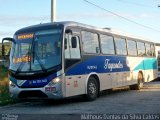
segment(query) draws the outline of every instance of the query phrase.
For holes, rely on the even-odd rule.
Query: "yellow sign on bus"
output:
[[[28,34],[24,34],[18,35],[18,37],[16,38],[21,39],[29,39],[30,37],[30,39],[34,37],[34,34],[32,33]]]
[[[25,56],[20,58],[15,58],[13,59],[13,63],[28,62],[32,61],[31,60],[31,57],[29,56]]]

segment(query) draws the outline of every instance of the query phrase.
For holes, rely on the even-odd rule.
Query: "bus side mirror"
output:
[[[4,41],[9,41],[14,43],[15,44],[16,43],[15,39],[11,38],[3,38],[2,40],[2,44],[4,44]]]
[[[68,29],[64,32],[68,34],[69,33],[73,34],[72,33],[72,30],[70,29]]]
[[[76,37],[72,37],[71,41],[72,45],[72,48],[77,48],[77,38]]]
[[[4,41],[9,41],[14,43],[15,44],[16,43],[14,39],[12,38],[3,38],[2,41],[2,58],[5,59],[5,54],[6,56],[5,49]]]
[[[2,46],[2,58],[5,59],[5,47],[3,43]]]
[[[67,48],[67,38],[65,38],[64,41],[65,51]]]

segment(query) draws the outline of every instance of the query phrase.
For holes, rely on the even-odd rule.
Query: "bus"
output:
[[[75,22],[66,21],[64,22],[58,22],[41,24],[23,28],[17,31],[12,38],[4,38],[2,41],[2,45],[7,40],[12,41],[12,45],[10,54],[9,77],[9,88],[12,98],[29,98],[52,99],[60,99],[80,95],[85,96],[89,102],[96,99],[101,91],[124,86],[130,86],[130,89],[134,90],[138,90],[142,88],[144,82],[149,82],[157,78],[157,61],[155,53],[155,43],[138,38],[113,32],[109,29],[99,28]],[[4,44],[1,49],[5,49]]]

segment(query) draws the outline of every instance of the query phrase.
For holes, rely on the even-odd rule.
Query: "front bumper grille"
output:
[[[21,91],[18,96],[18,98],[48,98],[48,96],[41,91],[39,90],[32,90],[28,91]]]

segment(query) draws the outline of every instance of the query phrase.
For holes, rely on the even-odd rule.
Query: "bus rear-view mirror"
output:
[[[4,41],[9,41],[15,43],[16,43],[14,39],[12,38],[3,38],[2,41],[2,58],[5,59],[5,54],[6,56],[5,49]]]
[[[72,44],[72,48],[77,48],[77,41],[76,37],[72,37],[71,42]]]

